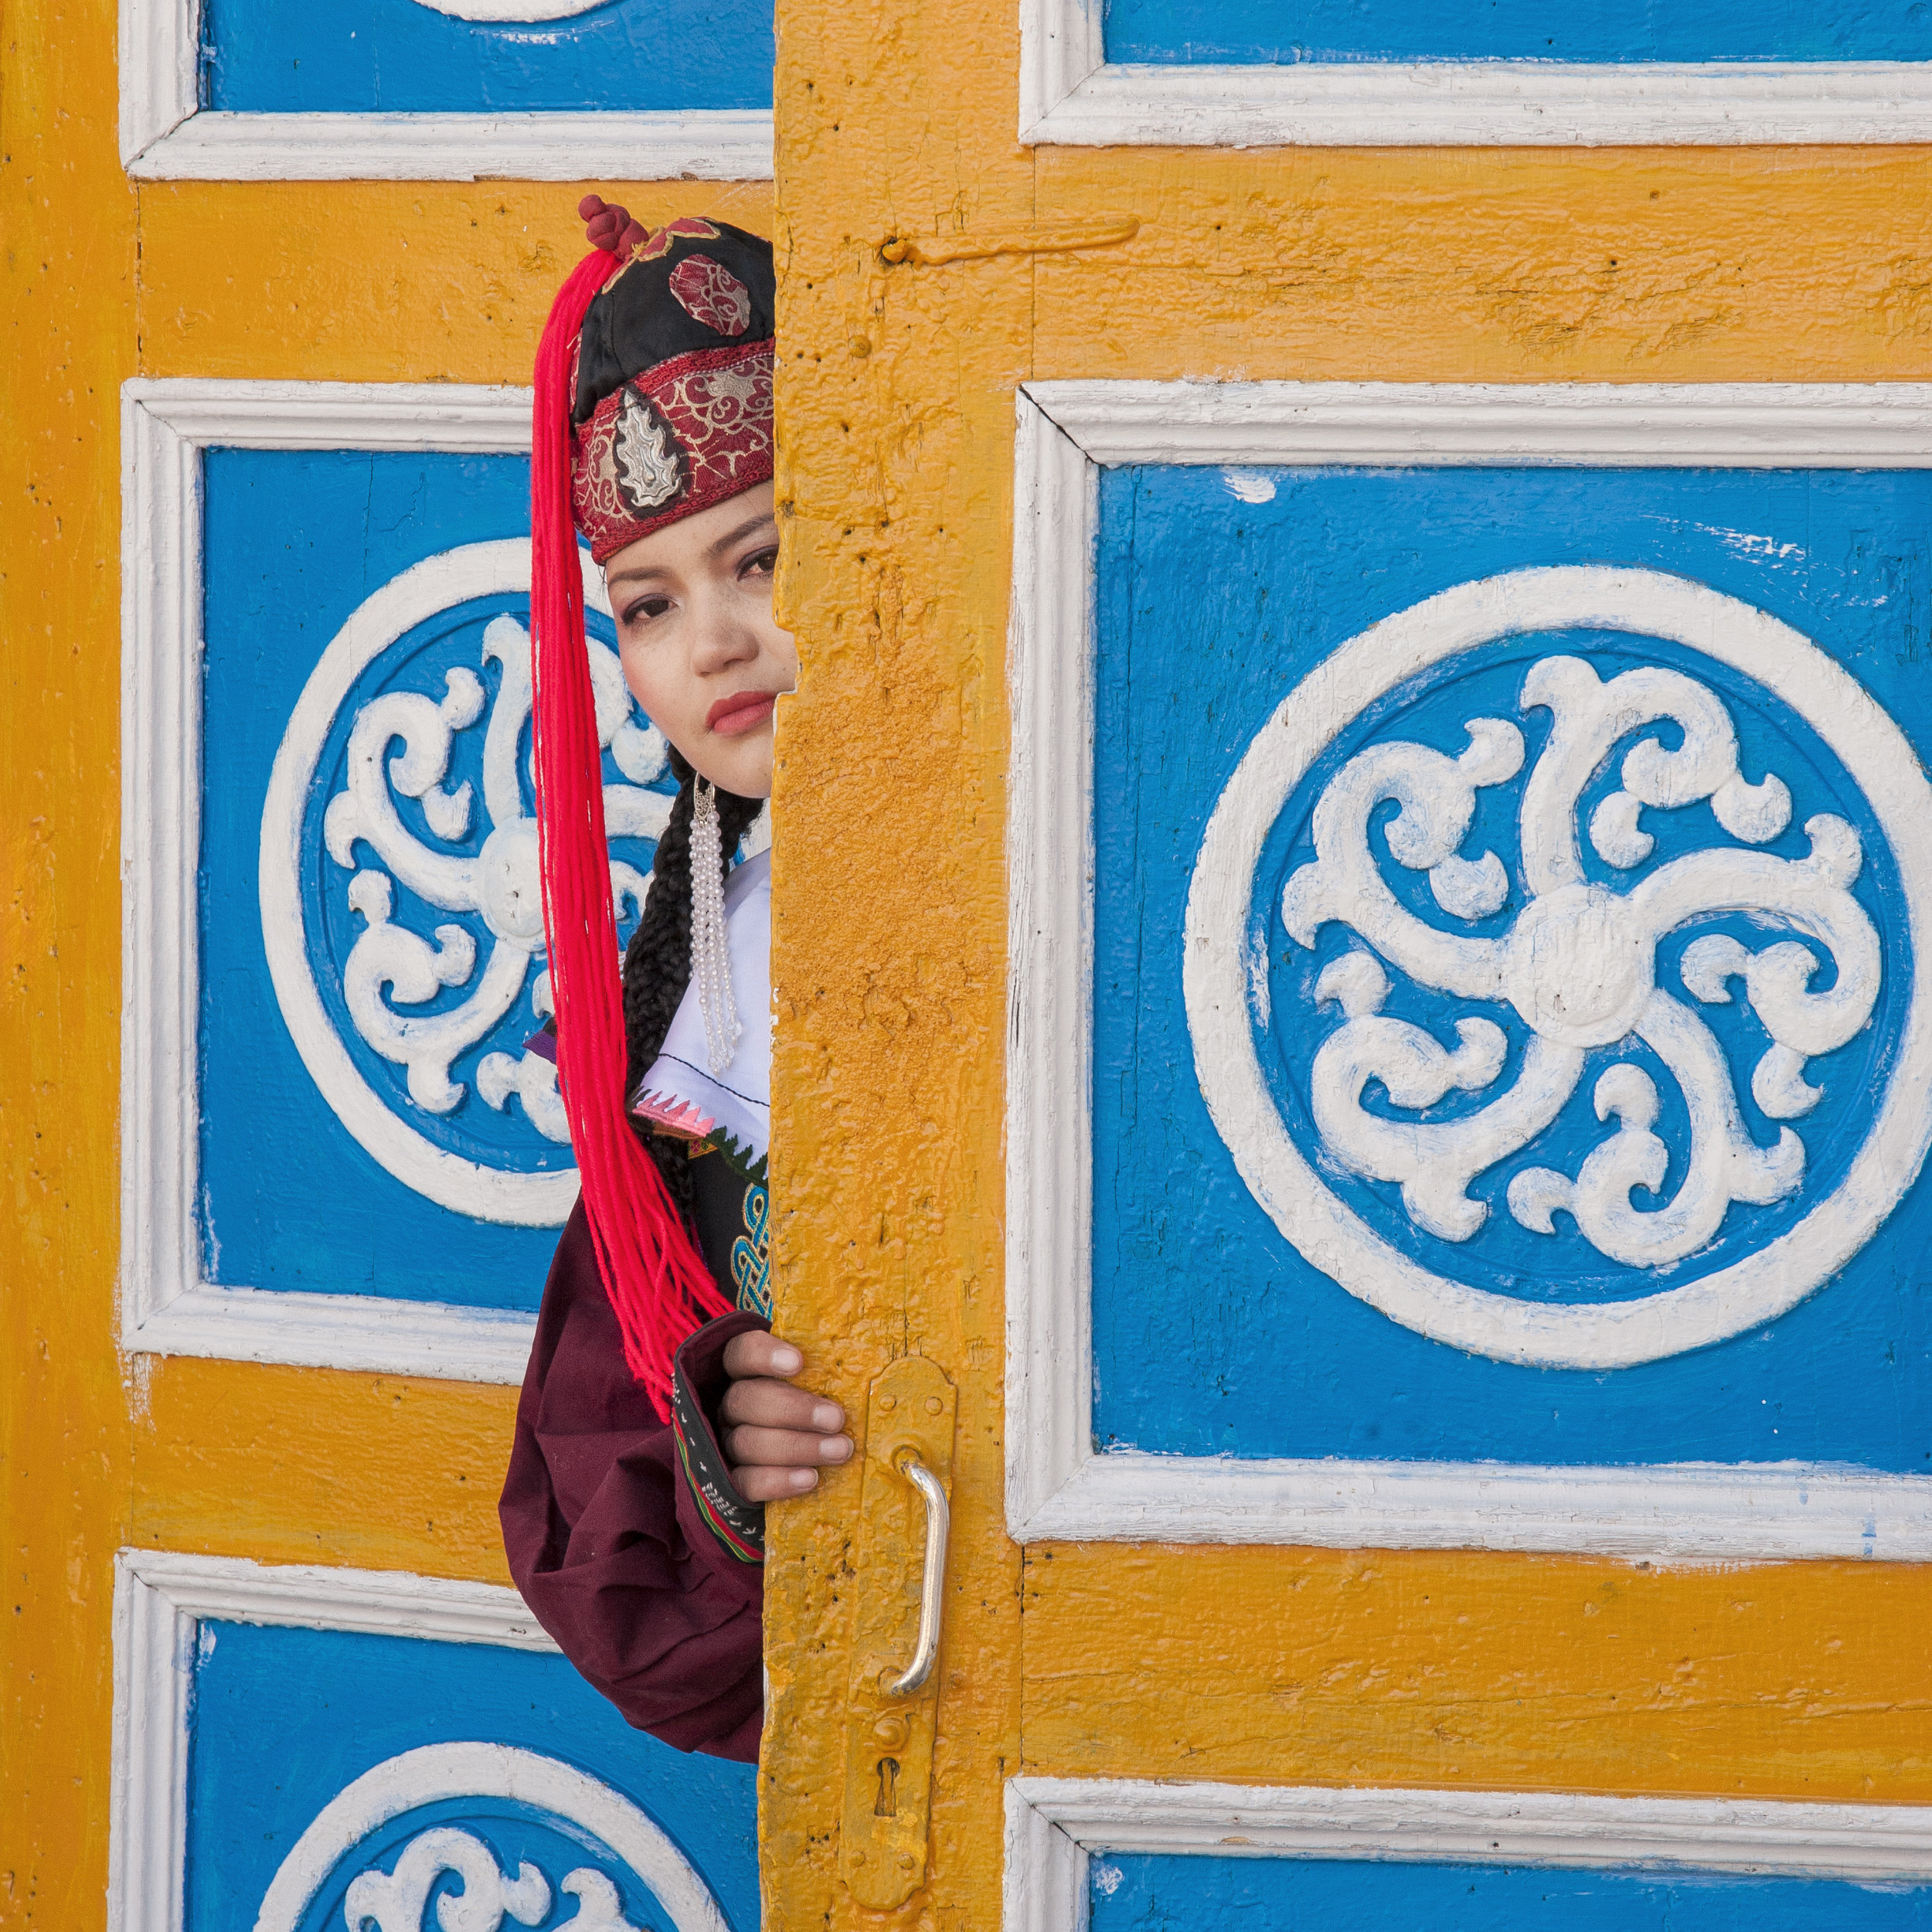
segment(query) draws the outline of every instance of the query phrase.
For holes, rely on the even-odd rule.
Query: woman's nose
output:
[[[696,621],[692,651],[692,667],[702,675],[756,655],[758,646],[755,635],[739,615],[725,606],[708,601],[693,612]]]

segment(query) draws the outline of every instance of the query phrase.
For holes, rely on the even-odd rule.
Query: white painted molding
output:
[[[1008,649],[1012,726],[1008,841],[1009,873],[1007,1162],[1009,1512],[1014,1522],[1030,1522],[1090,1451],[1090,1091],[1092,652],[1087,642],[1098,519],[1098,468],[1022,394],[1018,402],[1015,556]]]
[[[1021,1777],[1006,1784],[1003,1900],[1007,1932],[1084,1932],[1090,1857],[1106,1854],[1365,1859],[1838,1879],[1866,1883],[1932,1883],[1932,1808],[1692,1799],[1628,1798],[1571,1794],[1355,1789]]]
[[[1091,1427],[1092,611],[1098,471],[1103,465],[1566,464],[1606,467],[1932,468],[1932,385],[1507,386],[1074,382],[1029,384],[1017,399],[1013,592],[1008,667],[1011,707],[1006,1213],[1006,1517],[1016,1539],[1215,1542],[1588,1552],[1665,1560],[1859,1557],[1932,1561],[1932,1478],[1791,1464],[1556,1467],[1169,1456],[1094,1451]]]
[[[1932,383],[1807,384],[1420,384],[1321,383],[1120,382],[1074,380],[1032,383],[1024,393],[1092,464],[1520,465],[1922,468],[1932,460]]]
[[[1069,104],[1083,98],[1083,90],[1105,66],[1104,9],[1090,0],[1020,0],[1021,62],[1019,79],[1021,141],[1047,144],[1063,139],[1055,131],[1069,112]]]
[[[240,1560],[126,1549],[117,1557],[114,1618],[114,1731],[107,1924],[110,1932],[181,1932],[192,1672],[203,1619],[417,1638],[542,1651],[556,1650],[514,1589],[402,1573],[302,1566],[269,1566]]]
[[[529,391],[471,386],[131,380],[123,389],[122,691],[122,874],[124,920],[121,1127],[121,1339],[128,1349],[515,1384],[521,1380],[535,1321],[519,1313],[372,1297],[226,1288],[204,1281],[193,1207],[199,1187],[197,869],[199,848],[202,607],[201,458],[206,447],[522,453],[529,447]]]
[[[1024,1519],[1009,1519],[1019,1540],[1276,1543],[1332,1547],[1464,1548],[1605,1554],[1638,1562],[1872,1557],[1896,1561],[1932,1561],[1932,1479],[1786,1464],[1675,1464],[1590,1467],[1182,1456],[1089,1452],[1057,1489]],[[1026,1471],[1036,1488],[1051,1479],[1042,1467]]]
[[[425,113],[252,113],[203,110],[199,100],[197,0],[119,0],[120,147],[124,167],[138,179],[768,179],[772,176],[773,121],[768,109],[638,112]]]
[[[131,1548],[119,1553],[117,1574],[131,1589],[166,1606],[175,1617],[406,1637],[554,1653],[558,1648],[513,1587],[470,1580],[424,1577],[409,1573],[310,1565],[274,1566],[239,1559]]]
[[[1022,144],[1112,146],[1151,145],[1224,147],[1456,145],[1553,145],[1920,142],[1932,138],[1932,62],[1587,63],[1528,60],[1435,61],[1175,65],[1107,63],[1100,8],[1090,0],[1022,0],[1019,134]]]
[[[773,121],[769,111],[717,110],[656,113],[403,114],[196,112],[123,158],[134,179],[238,181],[274,179],[335,180],[761,180],[772,178]]]
[[[1036,1798],[1034,1789],[1047,1781],[1014,1777],[1007,1780],[1004,1795],[1004,1842],[1002,1932],[1086,1932],[1089,1914],[1088,1851],[1068,1832],[1049,1800]]]

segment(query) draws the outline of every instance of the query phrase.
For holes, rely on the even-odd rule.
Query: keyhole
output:
[[[878,1788],[874,1811],[875,1817],[890,1818],[896,1815],[896,1784],[900,1768],[899,1760],[887,1756],[879,1760],[877,1766]]]

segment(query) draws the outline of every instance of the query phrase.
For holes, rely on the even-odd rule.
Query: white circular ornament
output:
[[[1535,1139],[1570,1100],[1589,1053],[1634,1035],[1664,1062],[1683,1089],[1693,1135],[1688,1173],[1665,1209],[1639,1213],[1628,1196],[1664,1182],[1655,1083],[1640,1064],[1612,1065],[1595,1083],[1596,1116],[1615,1127],[1573,1176],[1526,1167],[1509,1181],[1507,1208],[1522,1227],[1546,1234],[1562,1209],[1600,1253],[1628,1268],[1668,1266],[1708,1243],[1731,1201],[1770,1203],[1795,1192],[1805,1151],[1794,1129],[1762,1148],[1741,1128],[1723,1054],[1691,1005],[1658,981],[1656,944],[1688,920],[1723,911],[1805,935],[1836,962],[1835,985],[1809,992],[1815,956],[1789,940],[1757,949],[1714,932],[1685,950],[1680,978],[1695,1002],[1728,1002],[1739,985],[1772,1038],[1750,1089],[1767,1117],[1799,1120],[1819,1095],[1802,1080],[1806,1056],[1833,1050],[1869,1020],[1883,967],[1876,931],[1848,889],[1861,865],[1857,834],[1833,814],[1807,820],[1808,859],[1750,851],[1784,830],[1792,801],[1781,780],[1746,782],[1728,713],[1694,678],[1649,668],[1603,685],[1583,660],[1553,654],[1531,668],[1522,696],[1556,720],[1522,793],[1522,860],[1530,900],[1507,935],[1485,940],[1417,919],[1377,875],[1367,816],[1384,799],[1402,803],[1385,832],[1396,862],[1426,872],[1437,906],[1454,920],[1486,919],[1506,903],[1509,883],[1496,855],[1459,856],[1477,788],[1513,779],[1523,762],[1522,733],[1505,720],[1472,719],[1459,758],[1414,744],[1373,743],[1329,780],[1313,813],[1317,861],[1297,869],[1282,897],[1290,939],[1306,946],[1323,922],[1340,919],[1367,943],[1323,968],[1315,996],[1345,1015],[1318,1056],[1309,1101],[1328,1157],[1355,1174],[1403,1182],[1403,1206],[1422,1236],[1468,1240],[1490,1209],[1464,1192],[1468,1180]],[[1183,992],[1198,1080],[1210,1115],[1252,1195],[1298,1252],[1350,1293],[1413,1332],[1470,1352],[1528,1366],[1602,1370],[1653,1361],[1723,1340],[1784,1314],[1863,1248],[1917,1178],[1932,1138],[1932,978],[1916,969],[1889,1072],[1860,1145],[1832,1191],[1767,1245],[1713,1273],[1657,1292],[1584,1305],[1522,1300],[1437,1274],[1362,1220],[1293,1141],[1267,1085],[1254,1038],[1268,968],[1250,934],[1256,876],[1270,831],[1311,766],[1365,709],[1434,665],[1486,644],[1533,632],[1594,631],[1664,639],[1729,668],[1775,694],[1815,733],[1855,780],[1891,850],[1915,963],[1932,915],[1932,788],[1904,734],[1848,672],[1793,628],[1747,604],[1692,582],[1649,570],[1570,566],[1522,570],[1458,586],[1383,620],[1338,648],[1287,696],[1253,740],[1211,815],[1192,879],[1185,917]],[[1638,867],[1652,849],[1638,811],[1708,801],[1733,845],[1674,859],[1619,895],[1583,878],[1575,801],[1612,744],[1657,717],[1683,726],[1679,749],[1647,740],[1624,760],[1624,789],[1598,804],[1587,835],[1607,865]],[[1389,988],[1384,960],[1438,992],[1511,1007],[1531,1036],[1514,1087],[1480,1114],[1407,1124],[1399,1113],[1496,1082],[1504,1070],[1504,1030],[1481,1017],[1459,1020],[1458,1049],[1380,1011]],[[1396,1113],[1362,1111],[1361,1088],[1383,1080]]]
[[[323,1808],[289,1852],[267,1891],[253,1932],[297,1932],[312,1902],[349,1855],[375,1833],[414,1810],[462,1800],[505,1801],[554,1818],[597,1843],[647,1889],[677,1932],[730,1932],[714,1893],[667,1834],[631,1800],[577,1767],[519,1747],[481,1741],[423,1746],[386,1760],[355,1780]],[[351,1923],[418,1932],[437,1881],[447,1873],[462,1878],[461,1893],[438,1904],[438,1924],[474,1926],[481,1932],[505,1923],[536,1926],[549,1916],[557,1892],[580,1900],[574,1921],[607,1932],[645,1932],[621,1918],[610,1879],[594,1867],[579,1867],[557,1879],[527,1862],[514,1874],[503,1871],[486,1844],[458,1825],[438,1824],[419,1832],[400,1852],[390,1873],[374,1867],[352,1879],[347,1899]]]
[[[364,930],[339,967],[346,1023],[369,1052],[406,1070],[406,1099],[379,1090],[359,1066],[319,987],[303,890],[314,784],[338,718],[365,673],[414,628],[464,604],[528,593],[532,546],[526,538],[464,544],[415,564],[376,591],[351,616],[322,653],[291,716],[271,770],[261,821],[258,889],[265,954],[281,1015],[311,1078],[348,1131],[391,1175],[441,1207],[492,1223],[560,1226],[579,1192],[573,1163],[532,1170],[471,1158],[426,1131],[464,1101],[471,1083],[452,1077],[452,1063],[482,1045],[535,979],[532,1021],[548,1009],[536,825],[525,811],[518,741],[531,703],[528,631],[508,614],[490,621],[483,652],[501,664],[502,680],[493,707],[473,670],[451,668],[440,699],[413,689],[385,689],[362,702],[347,734],[345,778],[322,816],[323,844]],[[668,820],[672,800],[648,788],[665,764],[662,735],[637,723],[614,651],[590,639],[599,737],[630,783],[605,785],[606,828],[611,838],[655,839]],[[501,1114],[515,1100],[543,1141],[567,1150],[568,1133],[553,1066],[535,1054],[484,1053],[472,1076],[479,1100]],[[444,784],[457,735],[483,732],[481,786]],[[428,938],[395,917],[399,889],[448,919]],[[580,549],[586,610],[611,616],[601,573]],[[613,888],[641,908],[648,881],[614,855]],[[456,851],[480,812],[492,828],[473,857]],[[404,821],[398,798],[420,807],[427,839]]]
[[[502,26],[542,24],[587,14],[609,3],[607,0],[417,0],[417,4],[445,15],[481,24]]]

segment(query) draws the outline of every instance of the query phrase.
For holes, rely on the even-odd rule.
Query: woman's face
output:
[[[769,481],[636,541],[608,559],[604,573],[627,682],[639,704],[699,774],[720,788],[749,798],[769,797],[772,787],[774,699],[796,686],[799,663],[792,638],[773,620],[772,586],[777,543],[772,483]]]

